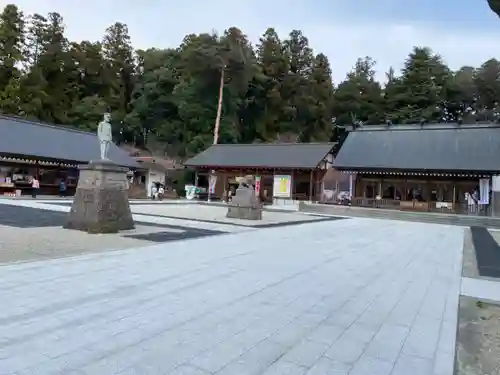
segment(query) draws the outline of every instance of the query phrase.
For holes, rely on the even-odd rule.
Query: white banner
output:
[[[492,191],[495,192],[500,192],[500,176],[497,175],[492,177]]]
[[[210,177],[209,186],[209,190],[210,194],[214,194],[215,193],[215,189],[217,178],[217,176],[215,175],[211,175]]]
[[[479,204],[489,204],[489,197],[490,183],[489,179],[480,179],[479,182],[479,196],[480,194],[479,200]]]

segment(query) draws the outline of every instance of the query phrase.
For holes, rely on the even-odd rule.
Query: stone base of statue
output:
[[[232,218],[250,220],[262,220],[262,206],[260,200],[256,194],[255,190],[253,188],[240,186],[236,191],[234,196],[229,204],[227,213],[226,218]]]
[[[127,230],[135,228],[128,198],[128,186],[127,175],[128,169],[118,166],[109,160],[91,161],[88,165],[80,165],[80,174],[76,192],[67,223],[63,228],[85,231],[89,233],[116,233],[122,230]]]

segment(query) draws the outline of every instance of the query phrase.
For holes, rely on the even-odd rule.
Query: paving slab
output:
[[[75,257],[0,266],[0,301],[10,301],[0,309],[0,375],[90,374],[94,375],[131,374],[349,374],[361,374],[369,368],[380,374],[402,374],[449,375],[453,373],[434,370],[450,367],[436,365],[437,361],[452,361],[446,349],[454,345],[454,337],[443,323],[457,315],[463,228],[366,219],[351,219],[241,232]],[[441,298],[447,302],[432,312],[431,305]]]
[[[493,301],[500,303],[500,282],[485,279],[464,277],[462,279],[461,291],[461,295],[475,298],[484,300]]]

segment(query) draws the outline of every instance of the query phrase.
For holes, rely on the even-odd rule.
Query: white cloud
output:
[[[342,12],[335,13],[334,0],[327,9],[332,15],[327,22],[325,16],[317,17],[318,9],[311,9],[311,3],[304,0],[276,0],[272,1],[256,0],[252,1],[206,0],[145,0],[141,2],[126,0],[89,0],[84,3],[56,0],[17,0],[16,4],[26,13],[57,11],[64,17],[69,38],[75,40],[87,39],[96,40],[101,38],[106,27],[118,20],[128,25],[135,48],[177,46],[187,33],[210,31],[214,29],[220,31],[233,25],[242,29],[255,43],[267,27],[275,27],[283,38],[293,28],[303,30],[315,51],[325,53],[330,59],[334,80],[338,83],[351,68],[358,57],[369,55],[377,61],[378,77],[382,79],[390,66],[399,69],[413,45],[428,46],[440,54],[452,68],[468,65],[477,66],[487,59],[500,54],[500,32],[488,32],[466,29],[458,30],[437,24],[413,23],[387,23],[382,19],[369,22],[361,22]],[[0,0],[0,5],[5,5],[8,1]]]

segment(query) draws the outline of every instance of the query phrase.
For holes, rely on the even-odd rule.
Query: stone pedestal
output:
[[[91,233],[116,233],[122,230],[134,229],[134,223],[128,199],[128,186],[127,175],[128,169],[119,166],[109,161],[102,160],[90,162],[89,164],[80,166],[80,174],[76,192],[67,223],[63,228],[85,231]]]
[[[259,199],[255,192],[255,190],[251,188],[239,187],[236,192],[229,204],[228,211],[226,217],[229,218],[233,218],[249,220],[262,220],[262,207]]]

